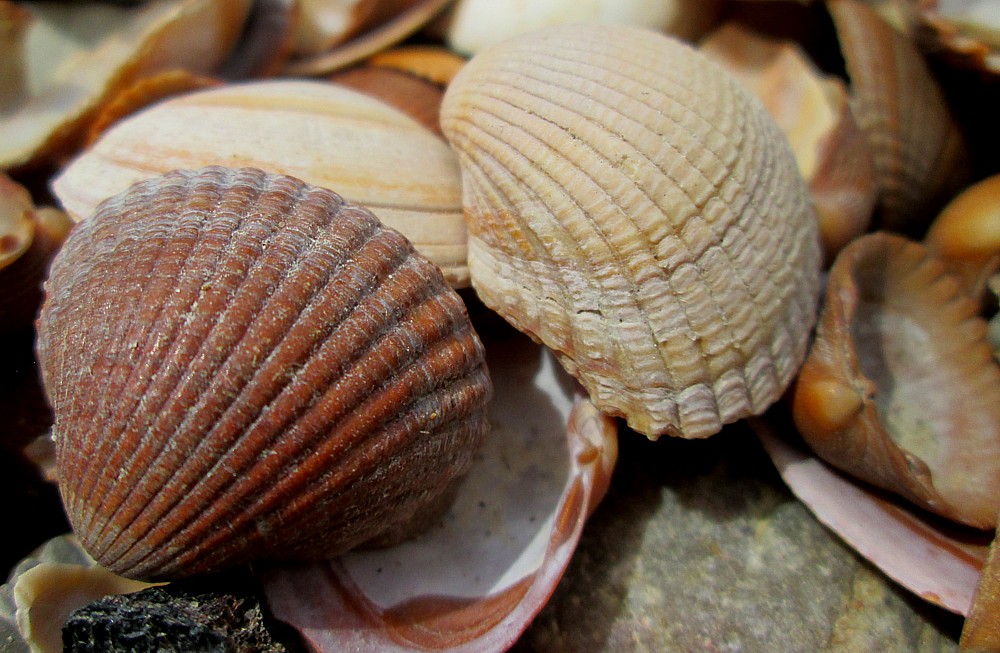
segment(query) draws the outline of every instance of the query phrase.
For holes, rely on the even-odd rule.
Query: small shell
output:
[[[880,231],[857,239],[842,251],[830,272],[826,298],[814,344],[796,382],[793,405],[795,423],[808,443],[823,459],[856,477],[896,493],[933,512],[981,528],[994,528],[1000,507],[1000,372],[986,338],[987,324],[978,316],[979,304],[965,293],[962,283],[921,244]]]
[[[842,246],[868,230],[876,199],[872,161],[865,138],[858,127],[848,104],[848,95],[844,84],[835,78],[822,74],[794,42],[769,38],[731,21],[713,32],[700,43],[699,49],[728,70],[761,100],[788,138],[803,176],[807,180],[817,215],[826,261],[830,264]]]
[[[694,40],[701,37],[715,21],[721,4],[720,0],[599,0],[587,2],[576,0],[534,0],[528,3],[517,0],[459,0],[451,11],[447,27],[446,39],[450,47],[463,54],[472,54],[506,39],[539,28],[563,24],[588,22],[627,25],[657,30],[685,40]]]
[[[631,427],[653,438],[664,433],[700,438],[717,432],[723,424],[762,410],[780,396],[801,363],[817,302],[820,255],[816,221],[794,159],[780,130],[758,101],[709,60],[686,45],[655,32],[623,26],[579,25],[548,28],[506,41],[475,56],[449,85],[442,108],[442,129],[461,157],[466,215],[470,228],[469,263],[473,285],[483,301],[521,330],[553,349],[569,372],[579,378],[600,410],[626,417]]]
[[[970,168],[965,141],[937,83],[915,45],[905,36],[894,29],[872,9],[857,0],[828,0],[827,5],[835,24],[855,100],[854,114],[867,138],[875,166],[875,180],[879,190],[879,217],[883,227],[913,234],[922,232],[930,220],[949,198],[969,180]]]
[[[464,65],[466,60],[453,52],[442,47],[421,45],[407,45],[380,52],[368,59],[367,64],[371,66],[386,67],[403,71],[445,87]]]
[[[401,231],[425,255],[441,267],[450,283],[457,287],[468,285],[466,258],[466,229],[462,214],[460,173],[456,156],[442,139],[391,106],[358,92],[323,81],[277,80],[225,86],[173,98],[118,122],[52,181],[52,190],[75,221],[89,215],[99,202],[127,188],[130,183],[172,170],[210,165],[250,166],[303,179],[307,183],[335,190],[350,202],[370,208],[385,224]]]
[[[48,265],[68,233],[72,223],[64,213],[51,207],[36,208],[28,190],[0,172],[0,293],[0,335],[21,329],[30,329],[41,301],[41,287]]]
[[[950,201],[931,224],[925,238],[926,244],[952,265],[956,272],[966,279],[973,295],[979,295],[985,288],[986,283],[1000,265],[1000,173],[971,185]]]
[[[96,214],[77,226],[54,262],[38,327],[38,353],[46,391],[55,414],[54,435],[61,494],[74,531],[97,561],[119,574],[139,578],[166,578],[204,573],[260,559],[323,559],[363,543],[403,537],[441,506],[455,480],[466,471],[487,428],[485,413],[491,390],[481,346],[461,302],[436,269],[396,231],[383,227],[369,211],[345,204],[336,193],[258,170],[213,168],[176,172],[137,184],[102,205]]]

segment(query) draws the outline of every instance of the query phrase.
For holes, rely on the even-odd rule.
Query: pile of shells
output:
[[[37,361],[55,421],[47,438],[54,442],[57,480],[66,514],[83,547],[101,566],[129,577],[165,580],[276,560],[319,564],[316,586],[341,597],[365,591],[332,559],[354,549],[412,541],[449,511],[488,438],[492,389],[543,377],[566,435],[549,515],[521,540],[549,543],[512,585],[474,590],[481,627],[441,617],[442,640],[489,648],[509,647],[549,596],[615,462],[616,418],[644,437],[705,438],[746,417],[790,414],[796,431],[825,463],[946,519],[989,533],[1000,516],[1000,374],[995,333],[1000,242],[1000,161],[976,132],[1000,107],[994,17],[957,2],[754,2],[744,0],[588,3],[547,0],[520,12],[518,3],[433,0],[168,0],[56,3],[0,0],[0,331],[37,335]],[[504,366],[492,380],[485,362],[498,317],[535,341],[525,347],[563,370]],[[987,588],[969,609],[966,643],[1000,646],[988,625],[1000,606]],[[310,629],[289,583],[317,567],[268,580],[299,629]],[[320,651],[355,645],[341,623],[309,631]],[[999,562],[982,572],[986,588],[1000,583]],[[944,73],[961,69],[961,87],[943,85]],[[399,624],[381,622],[386,647]],[[401,593],[416,606],[427,596]]]

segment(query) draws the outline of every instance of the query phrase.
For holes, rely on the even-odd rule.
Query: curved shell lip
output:
[[[35,232],[35,223],[32,217],[34,204],[28,190],[4,174],[0,172],[0,270],[4,269],[22,256],[29,248],[33,240]]]
[[[850,84],[854,115],[867,140],[872,158],[878,195],[875,223],[881,228],[913,235],[921,233],[935,214],[973,175],[966,139],[923,55],[909,38],[896,30],[870,6],[860,0],[828,0],[826,6],[833,21]]]
[[[927,510],[977,528],[994,529],[1000,505],[1000,402],[983,398],[1000,390],[1000,373],[986,340],[986,323],[978,316],[978,303],[964,293],[963,284],[920,244],[892,234],[876,232],[855,240],[842,251],[831,271],[815,340],[795,384],[792,405],[795,423],[808,444],[827,462],[865,481],[898,494]]]

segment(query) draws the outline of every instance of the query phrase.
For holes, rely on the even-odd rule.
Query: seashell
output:
[[[881,570],[886,575],[922,599],[960,615],[968,615],[987,555],[991,534],[943,520],[897,497],[872,486],[861,483],[817,459],[797,435],[786,407],[782,405],[761,418],[752,418],[751,424],[779,473],[789,488],[820,522],[835,533],[854,550]]]
[[[75,221],[89,215],[102,200],[124,190],[130,183],[175,169],[194,168],[206,165],[250,166],[296,177],[314,185],[336,189],[347,201],[370,208],[388,225],[399,230],[444,271],[447,280],[457,287],[468,285],[466,258],[466,228],[462,216],[460,175],[457,158],[445,142],[407,116],[384,103],[360,93],[322,81],[272,80],[210,89],[167,100],[116,124],[53,180],[52,190]]]
[[[620,24],[657,30],[685,40],[693,41],[702,36],[714,22],[719,13],[721,3],[717,0],[606,0],[582,3],[574,0],[536,0],[530,3],[524,3],[517,0],[459,0],[451,10],[445,31],[445,38],[450,48],[468,56],[504,40],[539,28],[563,24],[584,23]]]
[[[336,72],[330,76],[330,81],[371,96],[401,111],[443,139],[439,119],[443,90],[438,86],[431,82],[393,68],[368,65],[367,64]]]
[[[366,63],[371,66],[392,68],[406,72],[441,86],[446,86],[464,65],[466,59],[443,47],[423,45],[406,45],[379,52],[368,59]]]
[[[810,446],[826,461],[856,477],[897,494],[933,513],[980,528],[995,528],[1000,505],[1000,372],[986,338],[987,325],[979,315],[979,303],[965,292],[961,281],[948,272],[947,265],[918,243],[883,232],[861,236],[844,249],[830,270],[826,298],[813,346],[796,382],[793,403],[794,422]]]
[[[373,13],[365,22],[365,29],[352,38],[328,50],[292,59],[284,69],[284,74],[288,76],[309,76],[326,75],[356,63],[411,36],[435,18],[452,0],[380,0],[372,9]]]
[[[215,74],[226,79],[235,80],[274,76],[279,74],[292,55],[293,44],[301,16],[302,0],[253,0],[240,39],[233,47],[226,59],[219,67]]]
[[[983,572],[975,593],[972,608],[964,623],[959,644],[962,651],[993,651],[1000,650],[1000,621],[996,618],[1000,610],[1000,537],[994,537]]]
[[[826,261],[831,264],[838,251],[854,238],[866,232],[870,224],[876,197],[871,159],[866,142],[849,107],[846,86],[836,78],[822,74],[795,43],[766,37],[735,22],[728,22],[707,36],[699,45],[700,50],[724,67],[759,98],[782,129],[791,144],[801,174],[807,181],[817,216]]]
[[[55,415],[53,431],[61,493],[69,520],[85,548],[100,564],[123,576],[145,579],[204,574],[257,559],[324,559],[365,543],[383,543],[409,535],[446,502],[453,484],[467,469],[487,429],[486,406],[491,390],[481,346],[459,297],[399,233],[383,226],[368,210],[348,205],[336,194],[289,177],[253,170],[212,167],[145,180],[102,204],[94,215],[77,225],[53,264],[38,325],[38,352],[44,385]]]
[[[803,358],[818,296],[819,240],[805,185],[784,136],[759,102],[707,58],[678,41],[651,31],[626,26],[576,25],[541,29],[480,52],[467,64],[448,87],[442,107],[442,128],[460,157],[466,218],[469,226],[469,266],[473,287],[484,302],[521,330],[554,350],[567,370],[580,380],[600,410],[627,418],[630,427],[653,438],[665,434],[704,438],[724,424],[763,410],[781,395]]]
[[[1000,14],[995,3],[972,0],[915,0],[914,9],[917,25],[918,37],[926,47],[935,51],[942,51],[956,64],[974,69],[992,75],[1000,75]]]
[[[569,564],[589,515],[607,491],[617,456],[617,423],[599,412],[555,361],[550,352],[519,334],[496,336],[514,331],[508,328],[484,336],[488,364],[497,390],[490,408],[491,434],[461,486],[456,501],[438,525],[412,540],[391,548],[351,552],[335,560],[307,565],[257,565],[272,613],[299,631],[311,650],[321,653],[362,650],[383,653],[507,651],[544,606]],[[383,570],[393,570],[389,580]]]
[[[47,266],[67,235],[72,223],[64,213],[51,207],[36,207],[27,189],[0,172],[0,286],[3,290],[2,302],[0,302],[0,333],[6,334],[16,330],[30,328],[41,302],[41,285],[46,273]]]
[[[194,74],[182,69],[174,69],[144,78],[120,91],[103,106],[87,130],[86,144],[90,145],[115,122],[150,105],[167,98],[188,93],[197,90],[220,85],[222,82],[213,78]]]
[[[379,0],[299,0],[301,17],[294,35],[293,51],[298,56],[322,53],[349,38],[365,27]]]
[[[136,8],[123,8],[97,3],[29,3],[33,18],[25,35],[22,62],[24,80],[18,95],[0,109],[0,170],[38,166],[58,161],[76,151],[81,145],[86,129],[104,102],[121,89],[146,76],[178,67],[199,74],[209,74],[221,65],[239,37],[252,0],[171,0],[144,4]]]
[[[966,280],[972,294],[977,297],[982,293],[988,280],[1000,266],[1000,174],[996,174],[971,185],[951,200],[931,224],[925,237],[925,243],[941,257],[950,262],[955,272]]]
[[[913,234],[922,232],[930,220],[951,196],[968,182],[971,173],[965,140],[946,104],[940,88],[915,45],[905,36],[894,29],[873,10],[857,0],[828,0],[827,5],[834,22],[850,80],[854,102],[854,114],[868,141],[875,168],[875,180],[879,190],[878,218],[882,227]]]

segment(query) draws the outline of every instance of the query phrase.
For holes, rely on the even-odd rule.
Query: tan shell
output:
[[[970,167],[965,141],[937,83],[922,56],[910,39],[893,28],[873,10],[857,0],[828,0],[827,5],[835,24],[855,100],[854,113],[868,141],[875,167],[875,180],[878,187],[881,226],[913,234],[920,233],[948,199],[969,181]]]
[[[41,285],[51,260],[67,235],[72,223],[62,211],[49,207],[36,207],[28,190],[0,172],[0,335],[14,331],[30,329],[41,301]]]
[[[761,100],[788,138],[803,176],[807,181],[817,215],[826,260],[831,263],[839,250],[854,238],[868,231],[876,199],[872,162],[867,143],[849,107],[846,87],[840,80],[823,74],[794,42],[770,38],[734,22],[728,22],[708,35],[699,45],[699,50],[722,65]]]
[[[466,215],[470,229],[469,262],[472,284],[483,301],[520,329],[553,349],[566,369],[579,378],[600,410],[626,417],[631,427],[653,438],[663,433],[701,438],[742,417],[763,410],[780,395],[801,363],[817,300],[820,256],[816,222],[793,156],[781,132],[759,102],[709,60],[684,44],[654,32],[622,26],[577,25],[542,29],[482,51],[467,64],[448,88],[442,108],[442,129],[461,157]]]
[[[139,578],[167,578],[211,572],[257,559],[322,559],[366,542],[394,540],[409,534],[448,499],[454,481],[466,471],[487,429],[486,405],[492,391],[481,346],[459,297],[398,232],[382,226],[370,211],[346,204],[333,192],[259,170],[212,168],[177,172],[136,184],[102,205],[96,214],[76,227],[53,265],[38,326],[38,354],[46,391],[55,414],[54,435],[61,492],[69,519],[84,546],[99,563],[122,575]]]
[[[52,189],[72,218],[80,221],[92,212],[99,202],[125,189],[133,182],[172,170],[206,165],[249,166],[297,177],[311,184],[333,189],[351,202],[370,208],[382,221],[404,233],[422,253],[440,266],[453,286],[469,285],[466,263],[466,228],[462,218],[460,173],[456,156],[442,139],[396,109],[366,95],[327,82],[298,80],[275,80],[220,87],[170,99],[119,122],[53,180]]]
[[[221,66],[239,37],[251,4],[251,0],[161,0],[127,8],[100,3],[67,2],[25,3],[34,16],[23,39],[19,91],[0,108],[0,169],[12,169],[60,161],[80,148],[85,130],[103,104],[121,89],[146,76],[178,67],[207,75]]]
[[[925,243],[940,256],[949,262],[955,271],[965,278],[972,293],[977,296],[984,290],[988,280],[1000,266],[1000,172],[979,181],[965,189],[949,202],[931,224],[925,237]]]
[[[796,424],[809,445],[825,460],[857,477],[902,496],[943,516],[982,528],[994,528],[1000,509],[1000,372],[986,337],[987,324],[979,315],[979,305],[942,261],[920,244],[882,231],[859,238],[842,251],[830,272],[826,297],[814,344],[796,382],[793,409]]]

